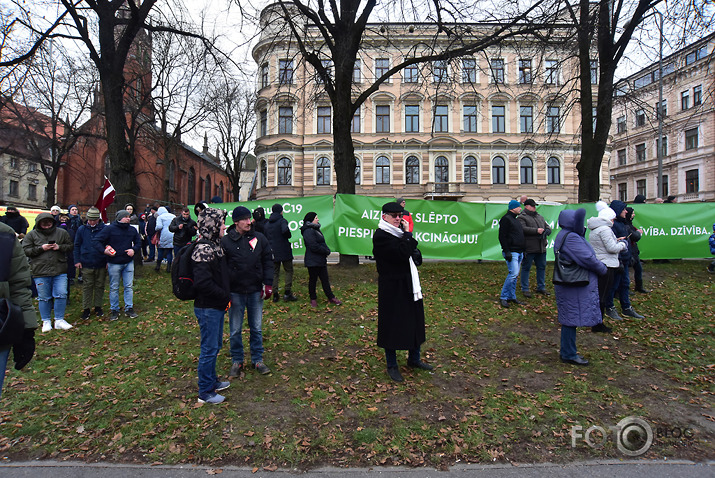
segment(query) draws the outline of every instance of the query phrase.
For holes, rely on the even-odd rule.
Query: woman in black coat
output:
[[[301,232],[303,236],[306,250],[304,258],[304,264],[308,270],[309,274],[309,293],[312,307],[317,307],[317,298],[316,287],[318,278],[320,279],[323,290],[327,297],[330,303],[338,305],[343,303],[335,297],[331,289],[327,268],[327,258],[331,252],[325,241],[323,234],[320,231],[320,226],[316,212],[308,212],[304,218],[304,223],[301,228]]]
[[[417,242],[410,232],[406,232],[409,226],[402,216],[404,210],[402,206],[394,201],[382,206],[382,218],[373,236],[373,253],[376,263],[378,275],[378,330],[377,345],[385,349],[388,376],[398,382],[404,381],[397,363],[396,350],[409,350],[407,366],[430,371],[434,368],[420,359],[420,347],[425,341],[425,320],[421,289],[417,270],[412,257],[417,248]]]

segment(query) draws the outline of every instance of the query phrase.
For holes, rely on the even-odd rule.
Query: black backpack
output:
[[[196,297],[196,291],[194,286],[193,267],[193,263],[191,257],[195,247],[202,240],[195,240],[180,249],[173,261],[171,270],[172,290],[175,296],[181,300],[194,300]]]

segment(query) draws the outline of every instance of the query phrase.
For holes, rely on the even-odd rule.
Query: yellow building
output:
[[[362,105],[353,119],[353,140],[357,162],[355,177],[357,194],[377,196],[470,201],[507,201],[524,194],[539,201],[576,202],[578,194],[577,164],[580,153],[580,115],[573,87],[573,59],[557,48],[538,48],[517,38],[469,57],[408,67],[392,77]],[[258,123],[255,153],[259,164],[256,198],[321,195],[334,193],[337,187],[333,165],[332,108],[311,66],[300,60],[300,56],[274,6],[264,8],[261,19],[262,35],[252,54],[259,67],[256,110]],[[432,25],[383,24],[366,32],[353,76],[355,95],[393,66],[402,61],[416,45],[435,36]],[[314,28],[306,27],[307,38],[320,38]],[[601,182],[608,189],[606,157]]]

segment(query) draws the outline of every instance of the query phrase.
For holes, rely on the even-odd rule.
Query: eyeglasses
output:
[[[384,213],[387,215],[393,218],[400,218],[404,215],[401,213]]]

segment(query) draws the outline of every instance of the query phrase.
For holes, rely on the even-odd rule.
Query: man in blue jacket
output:
[[[95,237],[105,228],[105,224],[101,222],[99,209],[91,206],[86,215],[87,223],[79,227],[75,237],[74,250],[75,267],[81,271],[83,279],[82,286],[82,299],[83,311],[81,317],[84,321],[91,316],[91,307],[95,308],[95,313],[98,318],[104,316],[102,307],[104,296],[107,272],[107,259],[104,253],[97,249],[94,242]]]
[[[246,207],[238,206],[233,210],[232,217],[234,224],[227,229],[221,243],[227,257],[230,277],[230,298],[231,306],[229,310],[230,330],[230,351],[233,363],[228,377],[238,377],[243,373],[244,363],[244,350],[241,335],[244,314],[246,310],[250,334],[250,352],[253,365],[258,372],[264,375],[270,373],[270,369],[263,363],[262,321],[263,301],[272,295],[273,275],[273,256],[270,244],[265,235],[254,231],[251,225],[251,213]]]
[[[140,253],[141,243],[141,238],[137,230],[130,225],[130,213],[125,210],[121,210],[116,213],[116,221],[99,232],[96,236],[95,245],[98,251],[107,256],[110,287],[110,320],[114,321],[119,318],[119,280],[123,281],[124,289],[124,310],[126,315],[131,318],[137,317],[133,307],[134,256]]]

